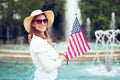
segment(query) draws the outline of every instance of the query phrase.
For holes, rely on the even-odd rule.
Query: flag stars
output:
[[[78,18],[76,16],[76,18],[73,24],[73,29],[71,33],[73,34],[76,33],[80,32],[80,30],[82,30],[81,26],[80,26]]]

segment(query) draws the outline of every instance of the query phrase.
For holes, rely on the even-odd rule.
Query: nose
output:
[[[44,25],[45,24],[43,21],[40,23]]]

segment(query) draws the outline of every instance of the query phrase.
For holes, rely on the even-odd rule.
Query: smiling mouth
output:
[[[39,26],[39,28],[45,28],[45,26]]]

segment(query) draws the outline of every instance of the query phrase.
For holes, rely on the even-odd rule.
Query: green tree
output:
[[[13,40],[13,38],[15,43],[16,41],[18,36],[25,36],[25,39],[28,39],[26,38],[28,33],[25,30],[23,26],[23,21],[26,16],[29,16],[32,11],[36,9],[40,9],[44,11],[45,10],[49,10],[49,9],[54,11],[55,15],[55,23],[53,25],[55,31],[57,35],[54,36],[58,36],[60,33],[60,31],[63,31],[61,25],[62,27],[62,20],[64,13],[63,15],[64,11],[64,7],[60,7],[63,6],[64,6],[64,0],[50,0],[52,1],[44,0],[1,0],[0,3],[0,24],[1,28],[0,26],[0,32],[3,34],[0,34],[0,39],[3,39],[4,42],[3,36],[6,36],[7,28],[8,26],[9,30],[10,40]],[[62,37],[58,37],[58,39],[62,39]],[[4,33],[3,31],[4,28]]]
[[[116,16],[115,14],[116,18],[116,28],[120,28],[120,4],[119,6],[120,2],[119,0],[83,0],[79,3],[81,4],[79,5],[81,9],[82,17],[83,21],[83,25],[84,27],[86,23],[86,19],[88,16],[91,20],[92,25],[91,23],[92,30],[91,33],[92,33],[92,37],[94,38],[94,34],[95,30],[99,30],[100,29],[104,30],[109,29],[110,22],[111,18],[111,13],[114,12],[115,12]]]

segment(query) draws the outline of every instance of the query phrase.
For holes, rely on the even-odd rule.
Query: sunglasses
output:
[[[44,23],[48,23],[48,19],[39,19],[37,20],[32,20],[34,21],[38,24],[41,24],[43,22]]]

